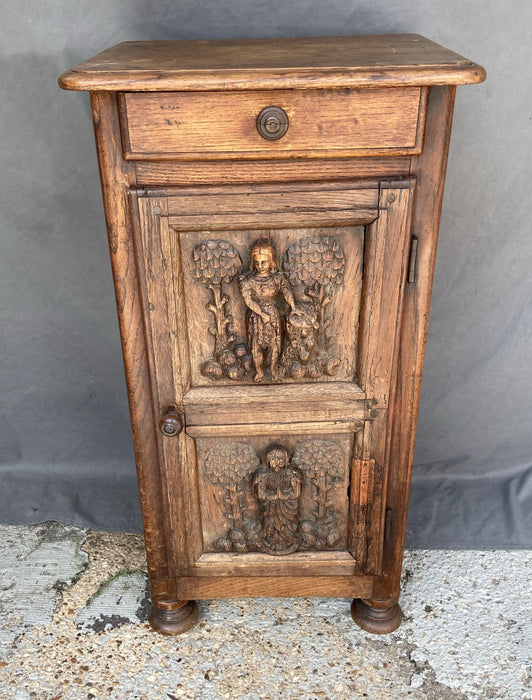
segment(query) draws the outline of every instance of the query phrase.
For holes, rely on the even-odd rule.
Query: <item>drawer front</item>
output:
[[[124,93],[121,104],[125,158],[130,159],[182,160],[303,157],[342,157],[362,155],[399,155],[420,153],[422,143],[426,90],[418,87],[405,88],[352,90],[302,90],[157,93]],[[277,141],[262,137],[257,128],[257,117],[266,107],[282,108],[288,117],[288,130]]]

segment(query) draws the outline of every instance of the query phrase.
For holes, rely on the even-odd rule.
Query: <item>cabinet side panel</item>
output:
[[[115,94],[105,93],[91,93],[91,103],[107,227],[123,353],[143,518],[145,540],[152,593],[155,598],[174,595],[169,578],[163,520],[160,476],[157,467],[157,449],[154,431],[154,419],[151,401],[146,349],[141,310],[141,301],[133,246],[130,237],[131,219],[128,207],[128,169],[122,158],[122,150]]]
[[[398,366],[398,375],[391,430],[391,453],[387,494],[390,516],[385,543],[383,561],[383,576],[375,583],[373,600],[397,599],[399,590],[414,446],[434,268],[455,92],[455,87],[431,87],[429,98],[424,150],[422,155],[413,159],[411,172],[419,179],[412,227],[413,235],[418,238],[417,257],[417,279],[406,287]]]

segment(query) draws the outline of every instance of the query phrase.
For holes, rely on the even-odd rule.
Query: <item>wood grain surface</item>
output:
[[[425,90],[415,87],[366,90],[355,89],[327,90],[285,90],[212,93],[204,92],[126,93],[124,97],[123,121],[126,159],[178,159],[182,160],[303,157],[307,158],[358,155],[401,155],[420,152],[423,133]],[[269,104],[283,109],[289,118],[288,132],[277,141],[267,141],[257,131],[257,116]]]
[[[417,34],[389,34],[387,35],[277,39],[202,41],[167,41],[125,42],[112,47],[61,76],[60,84],[64,89],[89,90],[139,91],[257,89],[335,87],[381,87],[476,83],[485,80],[485,70],[471,61]]]

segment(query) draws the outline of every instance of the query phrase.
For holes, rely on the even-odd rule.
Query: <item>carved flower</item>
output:
[[[290,246],[286,252],[283,265],[291,283],[295,286],[302,284],[309,286],[316,284],[322,285],[329,283],[340,284],[345,270],[345,259],[343,251],[335,238],[327,235],[316,235],[300,239]]]
[[[242,261],[238,252],[231,243],[223,240],[216,239],[203,241],[195,246],[192,252],[191,272],[193,277],[205,285],[217,285],[223,282],[230,283],[242,268]]]

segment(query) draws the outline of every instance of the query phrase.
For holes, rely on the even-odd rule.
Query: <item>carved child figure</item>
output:
[[[247,328],[248,340],[255,369],[254,381],[259,382],[264,380],[264,365],[265,355],[269,355],[269,367],[272,380],[276,381],[280,378],[278,365],[282,346],[281,315],[278,305],[278,299],[283,298],[293,312],[296,307],[293,294],[289,282],[283,273],[279,271],[273,246],[268,240],[259,240],[252,245],[250,271],[239,278],[239,288],[248,310],[247,317]]]
[[[266,452],[266,464],[258,468],[252,477],[252,486],[260,506],[262,514],[262,527],[260,535],[262,549],[270,554],[277,555],[288,554],[297,550],[301,540],[299,505],[303,481],[303,475],[300,469],[291,465],[287,450],[280,445],[271,445]]]

